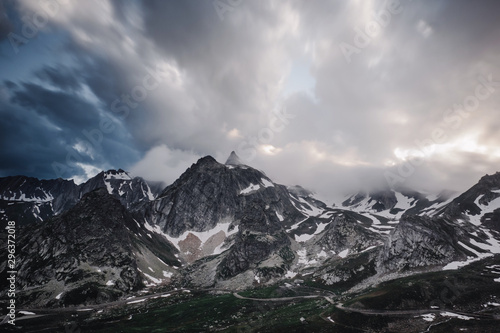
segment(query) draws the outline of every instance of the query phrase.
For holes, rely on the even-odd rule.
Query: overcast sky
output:
[[[422,190],[467,189],[483,175],[500,171],[500,1],[268,1],[233,0],[187,1],[73,1],[69,0],[23,1],[0,1],[0,176],[24,174],[41,178],[74,178],[79,183],[103,169],[122,168],[147,179],[170,183],[201,156],[211,155],[223,163],[233,149],[245,163],[262,170],[277,182],[290,185],[299,184],[325,195],[365,186],[413,186]]]

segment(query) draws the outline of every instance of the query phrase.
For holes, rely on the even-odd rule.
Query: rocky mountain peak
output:
[[[128,173],[122,169],[118,169],[118,170],[111,169],[111,170],[101,172],[102,176],[103,174],[104,179],[119,179],[126,180],[131,179],[131,178]]]
[[[478,183],[483,185],[485,186],[496,187],[500,186],[500,172],[496,172],[495,174],[489,175],[488,174],[482,177]]]
[[[243,164],[240,159],[238,155],[233,151],[232,151],[229,156],[225,163],[225,165],[241,165]]]
[[[456,198],[448,205],[444,208],[443,213],[453,218],[465,218],[475,225],[479,225],[483,224],[492,227],[496,230],[500,229],[500,225],[497,221],[500,214],[500,173],[498,172],[492,175],[485,175],[476,184]]]
[[[238,167],[217,163],[212,157],[208,156],[201,159],[180,176],[174,183],[167,187],[157,199],[148,203],[144,216],[147,221],[153,225],[157,225],[162,231],[171,237],[184,240],[189,233],[208,233],[215,232],[221,228],[232,228],[238,225],[247,208],[254,199],[261,199],[269,209],[274,218],[274,223],[281,224],[280,220],[276,216],[276,212],[284,219],[292,224],[305,217],[293,206],[286,187],[274,183],[260,171],[248,166]],[[236,154],[231,154],[229,162],[234,163],[237,158]],[[257,214],[258,209],[251,210],[253,215]],[[230,229],[224,232],[227,238]]]
[[[208,155],[201,158],[188,169],[187,171],[191,169],[208,168],[212,168],[220,166],[223,166],[215,160],[212,156]]]

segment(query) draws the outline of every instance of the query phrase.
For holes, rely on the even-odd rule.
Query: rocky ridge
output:
[[[42,181],[32,179],[29,192],[22,178],[0,179],[0,192],[7,200],[0,200],[3,204],[15,202],[44,204],[61,205],[56,199],[65,195],[56,191],[57,186],[70,193],[65,204],[72,207],[54,218],[37,220],[21,238],[22,250],[21,256],[27,263],[20,271],[20,284],[42,300],[43,305],[68,304],[72,302],[100,302],[115,298],[146,285],[167,284],[174,278],[183,286],[240,289],[310,274],[326,285],[352,286],[375,277],[399,272],[407,274],[424,270],[455,269],[500,252],[497,202],[500,198],[500,175],[485,176],[477,184],[460,196],[441,195],[431,196],[408,190],[386,190],[352,196],[339,206],[330,206],[314,197],[313,193],[299,186],[286,187],[275,183],[262,172],[242,163],[233,151],[224,165],[209,156],[197,161],[174,182],[156,195],[141,178],[132,178],[122,170],[104,172],[78,187],[78,194],[72,184],[59,180],[39,186]],[[83,285],[89,297],[75,299],[69,296],[82,293]],[[26,296],[32,301],[36,296]]]

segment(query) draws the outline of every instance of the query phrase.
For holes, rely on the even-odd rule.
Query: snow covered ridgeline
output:
[[[454,200],[458,195],[458,193],[446,190],[442,191],[438,194],[421,193],[410,189],[387,189],[383,190],[370,192],[360,192],[354,195],[350,195],[343,198],[342,201],[337,201],[338,206],[342,206],[359,213],[368,213],[373,214],[394,220],[400,219],[404,213],[413,210],[417,214],[421,216],[426,215],[431,216],[439,212]]]
[[[76,184],[73,180],[55,179],[46,180],[23,176],[12,176],[0,178],[0,200],[3,201],[2,206],[6,206],[4,214],[18,220],[20,224],[28,224],[58,215],[76,205],[79,200],[86,194],[94,190],[102,187],[106,188],[108,193],[117,198],[127,208],[141,201],[151,201],[155,199],[157,194],[161,189],[161,184],[149,183],[139,177],[132,177],[122,169],[103,171],[81,184]],[[11,205],[14,207],[6,207]]]
[[[0,196],[0,200],[13,201],[28,202],[43,203],[52,201],[54,198],[50,192],[48,193],[40,187],[37,187],[34,194],[30,195],[26,195],[21,189],[17,192],[7,191],[11,193],[4,193]]]
[[[103,176],[104,180],[116,179],[117,180],[132,180],[132,178],[128,173],[121,169],[117,170],[109,170],[105,172],[104,172]]]
[[[347,207],[351,210],[362,213],[370,213],[379,215],[390,219],[394,218],[398,219],[408,210],[416,206],[418,199],[417,197],[410,196],[391,189],[384,191],[372,193],[360,193],[350,196],[346,201],[342,202],[342,206]]]
[[[293,206],[305,216],[312,217],[320,216],[321,215],[325,212],[324,208],[319,207],[314,204],[311,202],[306,201],[303,196],[297,196],[292,193],[290,195]]]
[[[131,177],[128,173],[120,169],[118,171],[114,170],[109,170],[102,173],[102,179],[106,187],[109,194],[117,194],[121,197],[134,194],[138,192],[142,194],[142,198],[149,200],[154,200],[155,196],[152,192],[150,186],[144,181],[140,178],[135,178]]]
[[[114,191],[112,183],[119,183],[120,185],[118,190],[119,196],[123,196],[126,192],[122,189],[123,185],[128,185],[131,191],[133,191],[132,185],[130,181],[132,180],[128,173],[120,169],[119,171],[113,170],[109,170],[103,173],[103,180],[109,194],[113,194]],[[122,181],[127,181],[125,182],[112,182],[115,180]]]

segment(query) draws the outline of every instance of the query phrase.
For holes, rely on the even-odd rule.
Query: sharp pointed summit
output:
[[[232,151],[230,155],[227,160],[226,159],[225,165],[243,165],[243,164],[237,154],[233,151]]]

